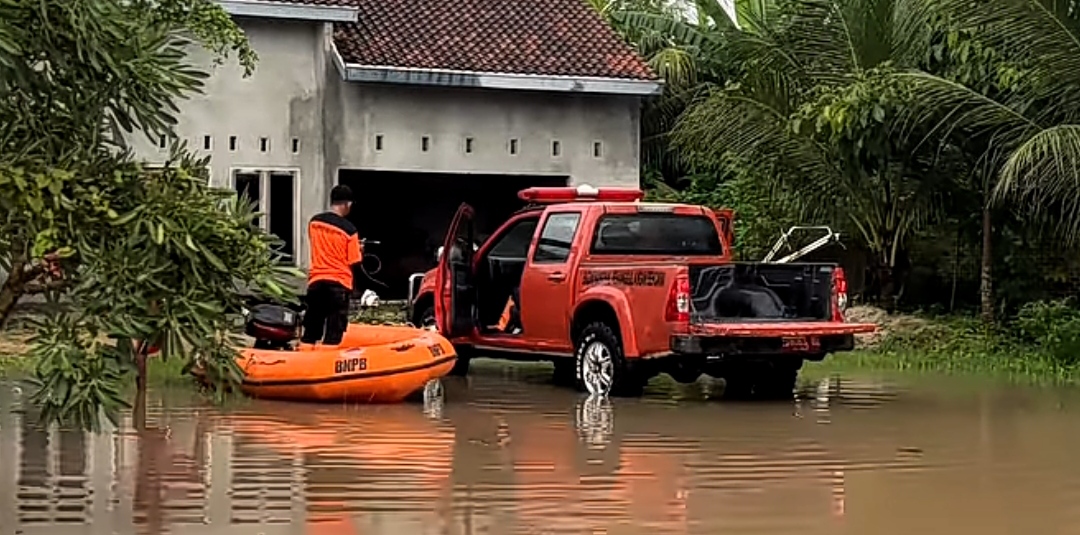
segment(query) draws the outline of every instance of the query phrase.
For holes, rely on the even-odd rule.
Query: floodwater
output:
[[[226,535],[287,534],[355,535],[608,533],[613,534],[950,534],[1074,533],[1080,530],[1080,464],[1074,455],[1080,440],[1080,394],[1066,390],[1026,388],[958,379],[826,379],[806,384],[794,402],[732,403],[703,400],[702,386],[682,387],[675,402],[669,393],[607,403],[584,400],[572,392],[545,384],[538,373],[509,368],[479,370],[467,379],[445,380],[445,403],[370,407],[306,406],[253,401],[221,411],[178,393],[150,401],[145,430],[137,431],[127,416],[121,429],[98,435],[36,428],[20,407],[21,394],[11,385],[0,385],[0,534],[210,533]]]

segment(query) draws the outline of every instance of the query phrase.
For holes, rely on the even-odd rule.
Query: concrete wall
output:
[[[294,21],[239,19],[260,59],[255,73],[246,79],[234,60],[215,66],[204,50],[195,51],[196,62],[212,72],[203,94],[182,103],[177,135],[198,153],[211,155],[211,183],[232,188],[235,171],[289,171],[296,174],[295,237],[298,258],[304,265],[309,257],[304,223],[314,214],[326,208],[329,188],[337,181],[339,169],[571,176],[571,184],[638,185],[640,100],[634,97],[363,84],[344,82],[333,61],[331,49],[332,28],[328,24]],[[162,163],[169,152],[141,135],[130,139],[136,154],[151,163]],[[262,184],[262,210],[268,208],[268,184]],[[204,136],[211,136],[211,149],[203,150]],[[268,151],[261,151],[260,138],[269,139]],[[517,154],[510,154],[511,139],[516,139]],[[466,138],[472,138],[472,153],[466,152]],[[382,136],[382,150],[376,150],[376,136]],[[299,151],[292,152],[293,139],[299,141]],[[429,144],[427,152],[421,149],[425,135]],[[230,149],[230,138],[236,136],[237,147]],[[559,143],[559,155],[552,154],[555,141]],[[599,143],[599,156],[594,154],[594,143]]]
[[[301,223],[313,213],[324,209],[329,176],[325,167],[322,124],[323,94],[327,72],[326,27],[319,23],[244,19],[239,21],[260,58],[253,76],[244,79],[242,69],[234,59],[216,66],[202,49],[194,52],[198,64],[213,73],[207,80],[204,94],[181,103],[177,135],[198,153],[211,155],[211,181],[214,185],[231,188],[233,171],[241,169],[260,170],[284,170],[296,173],[294,210],[300,214],[295,226],[299,258],[307,258],[307,239]],[[136,153],[152,163],[162,162],[169,152],[142,135],[132,139]],[[268,151],[261,152],[260,137],[269,139]],[[211,136],[211,150],[203,150],[204,136]],[[268,186],[263,185],[263,210],[266,206]],[[299,152],[292,152],[292,139],[299,140]],[[235,150],[230,150],[230,139],[234,135],[237,142]]]
[[[340,167],[353,169],[427,171],[449,173],[516,174],[570,176],[572,184],[636,186],[639,180],[639,143],[640,99],[633,97],[429,87],[398,87],[337,81],[343,86],[336,92],[341,112],[330,142],[339,144]],[[377,136],[382,136],[382,149],[377,149]],[[423,150],[423,138],[428,139],[428,150]],[[516,139],[516,155],[510,149]],[[598,144],[599,155],[594,154],[594,144]],[[466,151],[469,137],[472,151]]]

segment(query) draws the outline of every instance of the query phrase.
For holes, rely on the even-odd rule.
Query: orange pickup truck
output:
[[[471,355],[554,362],[556,382],[601,395],[638,395],[651,377],[664,372],[681,382],[693,382],[703,374],[724,379],[726,397],[790,397],[803,361],[820,361],[829,353],[853,349],[855,333],[874,332],[875,325],[846,323],[842,314],[847,303],[846,282],[842,268],[830,263],[733,263],[731,254],[733,212],[690,205],[643,202],[640,189],[575,187],[531,188],[518,193],[529,205],[512,216],[481,245],[475,246],[471,206],[460,206],[439,255],[439,267],[424,274],[410,304],[413,323],[438,330],[460,349],[456,374],[466,374]],[[512,328],[504,326],[508,301],[516,308]]]

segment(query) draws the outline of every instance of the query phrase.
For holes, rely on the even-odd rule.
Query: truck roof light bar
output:
[[[644,199],[644,192],[637,188],[630,188],[608,187],[598,188],[585,184],[576,187],[535,187],[522,190],[517,195],[522,200],[530,203],[543,204],[553,204],[569,202],[636,202]]]

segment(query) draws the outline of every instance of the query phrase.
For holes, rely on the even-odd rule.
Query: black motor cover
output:
[[[272,304],[261,304],[250,307],[245,326],[245,333],[257,339],[284,342],[291,340],[296,337],[300,322],[300,316],[296,311],[284,306]]]

